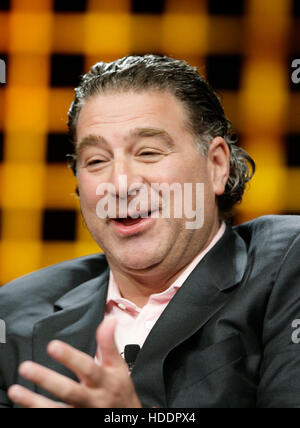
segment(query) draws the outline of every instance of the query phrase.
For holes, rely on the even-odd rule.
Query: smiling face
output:
[[[82,213],[90,233],[105,253],[111,268],[125,273],[144,274],[154,269],[164,272],[174,273],[191,261],[200,251],[206,247],[217,231],[219,226],[218,210],[216,196],[222,194],[228,177],[229,154],[227,146],[222,138],[217,138],[211,143],[207,159],[196,150],[195,138],[187,128],[187,114],[181,102],[169,93],[147,91],[140,93],[133,92],[100,94],[89,99],[82,108],[77,125],[77,174]],[[148,217],[135,221],[128,219],[121,221],[99,218],[96,213],[98,203],[101,198],[97,193],[98,185],[108,183],[115,186],[118,205],[130,186],[150,189],[152,183],[166,183],[170,185],[178,182],[183,188],[184,183],[204,183],[205,188],[204,225],[201,229],[190,230],[186,229],[186,218],[151,218],[150,205],[147,209]],[[124,183],[124,176],[126,176],[128,189]]]

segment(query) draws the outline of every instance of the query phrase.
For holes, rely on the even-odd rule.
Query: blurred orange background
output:
[[[68,111],[79,76],[97,61],[110,61],[129,54],[158,53],[186,60],[208,78],[222,98],[227,114],[241,137],[241,144],[257,162],[257,172],[241,205],[237,207],[235,222],[241,222],[265,214],[300,213],[300,99],[300,84],[291,84],[292,59],[300,57],[300,0],[160,0],[88,0],[84,1],[56,0],[0,0],[0,59],[5,59],[7,66],[7,83],[0,86],[0,203],[1,223],[0,246],[0,285],[17,277],[54,263],[99,251],[83,224],[75,191],[76,181],[64,162],[64,156],[68,150],[66,121]]]

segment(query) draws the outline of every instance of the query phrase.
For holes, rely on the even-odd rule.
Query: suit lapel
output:
[[[143,403],[148,406],[167,407],[163,370],[164,362],[169,352],[185,341],[204,326],[231,298],[236,285],[240,283],[245,273],[247,262],[247,250],[244,242],[229,226],[222,238],[200,263],[192,273],[171,301],[150,333],[137,359],[132,375],[138,395],[143,398]]]
[[[109,274],[109,268],[102,275],[82,284],[71,291],[57,301],[54,305],[54,313],[40,321],[34,326],[33,341],[33,361],[71,378],[76,379],[74,374],[51,358],[46,352],[46,348],[49,342],[54,339],[63,341],[93,357],[96,353],[97,346],[95,334],[98,327],[104,316]],[[40,393],[42,392],[37,386],[36,391]],[[44,396],[46,391],[43,391]]]
[[[241,282],[245,272],[247,263],[247,250],[244,242],[229,226],[223,237],[198,265],[171,301],[150,333],[137,359],[132,375],[138,394],[145,405],[150,406],[167,407],[163,370],[166,358],[171,351],[185,341],[205,325],[229,300],[236,285]],[[109,275],[109,268],[100,276],[82,284],[65,295],[54,304],[54,312],[34,325],[33,342],[33,361],[71,378],[76,379],[75,375],[47,355],[46,348],[49,342],[54,339],[61,340],[94,357],[97,347],[95,333],[98,326],[104,317]],[[53,398],[49,395],[36,386],[36,391]]]

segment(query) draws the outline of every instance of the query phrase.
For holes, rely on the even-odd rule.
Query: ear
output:
[[[211,177],[213,188],[216,196],[219,196],[223,194],[229,177],[230,171],[230,150],[225,140],[221,137],[215,137],[210,144],[208,153],[207,157],[208,161],[208,166]]]

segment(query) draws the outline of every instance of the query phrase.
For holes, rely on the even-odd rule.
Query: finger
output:
[[[123,359],[120,355],[115,342],[115,332],[117,324],[116,320],[112,318],[108,318],[103,321],[99,327],[96,335],[98,344],[100,348],[103,366],[120,367],[126,366]]]
[[[92,357],[62,342],[58,341],[52,341],[48,346],[47,350],[50,356],[51,356],[56,360],[75,373],[79,379],[83,382],[88,386],[93,387],[100,387],[105,377],[105,374],[102,368],[97,365]]]
[[[52,408],[50,409],[59,408],[69,408],[64,404],[53,401],[46,398],[18,385],[14,385],[9,388],[8,392],[8,396],[10,400],[19,405],[25,408]]]
[[[87,403],[87,391],[84,391],[82,386],[76,382],[51,370],[32,362],[25,362],[20,366],[19,371],[20,375],[29,381],[48,391],[62,401],[75,406],[85,406]]]

